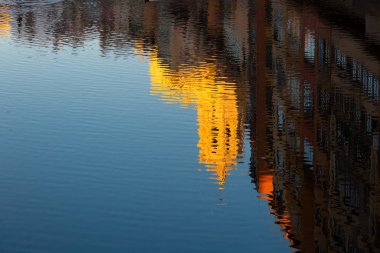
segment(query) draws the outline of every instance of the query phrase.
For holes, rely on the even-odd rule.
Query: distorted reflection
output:
[[[159,94],[165,102],[176,102],[186,105],[193,104],[197,110],[199,129],[198,127],[199,140],[198,144],[199,150],[199,163],[207,165],[207,169],[215,174],[221,189],[223,189],[228,173],[237,163],[237,157],[243,153],[242,146],[244,134],[243,123],[238,111],[237,104],[237,97],[236,84],[227,82],[224,78],[218,77],[217,66],[215,62],[203,63],[198,66],[180,66],[178,70],[172,70],[157,57],[157,52],[153,51],[150,56],[150,70],[152,86],[152,94]]]
[[[306,252],[370,252],[379,250],[379,239],[380,211],[378,204],[380,199],[379,184],[378,141],[379,93],[379,41],[369,40],[359,40],[354,29],[342,30],[339,25],[330,25],[331,17],[318,15],[324,9],[320,5],[307,8],[280,1],[271,1],[263,4],[262,8],[272,9],[270,17],[264,20],[265,30],[257,40],[257,48],[264,49],[265,53],[257,53],[257,71],[266,65],[264,77],[258,72],[256,90],[256,94],[268,94],[263,102],[257,101],[256,110],[261,110],[262,119],[266,120],[265,125],[261,125],[258,118],[254,132],[266,135],[266,141],[257,148],[256,161],[252,174],[259,191],[263,183],[261,171],[271,171],[272,180],[269,175],[264,176],[273,182],[273,188],[266,191],[272,212],[278,219],[278,223],[283,229],[292,246]],[[373,27],[380,19],[365,19],[366,27]],[[354,6],[339,6],[338,10],[353,11]],[[267,82],[267,91],[261,91],[263,83]],[[359,11],[355,14],[361,18],[366,14]],[[265,157],[265,161],[260,161],[261,157]]]
[[[11,18],[8,12],[8,8],[6,7],[2,7],[0,4],[0,37],[9,37],[10,35],[11,26],[10,23]]]
[[[149,1],[140,0],[118,1],[82,1],[56,2],[43,8],[20,7],[8,12],[6,7],[0,8],[0,36],[11,36],[15,42],[43,46],[51,46],[58,50],[65,45],[84,48],[86,41],[98,41],[103,54],[127,55],[136,54],[148,58],[152,93],[166,103],[175,103],[185,107],[193,107],[197,111],[199,160],[212,173],[223,190],[230,170],[235,169],[244,150],[244,136],[248,134],[251,153],[250,169],[252,180],[261,198],[267,202],[276,221],[283,231],[291,246],[304,252],[375,252],[380,250],[380,187],[379,140],[380,16],[378,3],[365,1],[360,9],[355,1],[326,1],[305,5],[289,0],[249,0]]]

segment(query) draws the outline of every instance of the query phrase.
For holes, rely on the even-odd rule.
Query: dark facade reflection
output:
[[[371,252],[379,250],[379,205],[378,128],[379,66],[378,55],[372,54],[379,45],[370,29],[366,30],[366,34],[358,38],[355,30],[342,30],[339,24],[331,24],[329,18],[318,14],[323,11],[320,6],[304,7],[293,3],[287,4],[279,1],[265,2],[258,1],[257,10],[266,13],[266,17],[256,16],[261,27],[257,29],[257,38],[256,95],[265,99],[256,99],[256,124],[252,132],[256,133],[256,140],[265,135],[265,139],[259,142],[253,155],[255,163],[252,169],[253,178],[260,192],[262,176],[272,175],[273,190],[264,190],[273,214],[278,218],[278,222],[285,232],[293,247],[298,248],[305,252]],[[366,27],[374,27],[370,23],[380,19],[364,17]],[[346,11],[349,16],[350,6],[343,7],[339,5],[339,11]]]
[[[251,153],[251,177],[257,190],[270,207],[291,246],[304,252],[375,252],[380,250],[380,192],[379,141],[380,15],[378,3],[369,1],[310,2],[304,4],[293,1],[240,0],[156,1],[133,0],[125,1],[66,1],[34,5],[3,5],[0,9],[0,36],[9,37],[16,42],[51,47],[57,50],[65,46],[80,47],[93,40],[98,41],[103,54],[126,55],[130,53],[142,55],[149,61],[153,96],[157,95],[165,102],[177,103],[185,107],[194,106],[198,112],[199,162],[207,166],[223,189],[229,172],[235,168],[244,150],[244,133],[249,134]]]

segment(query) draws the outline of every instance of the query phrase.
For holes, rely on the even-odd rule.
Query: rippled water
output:
[[[380,71],[380,5],[373,0],[349,1],[238,0],[156,1],[134,0],[0,0],[0,136],[0,252],[325,252],[380,252],[379,82]]]

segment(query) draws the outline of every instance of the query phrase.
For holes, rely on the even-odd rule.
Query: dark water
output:
[[[380,74],[380,5],[375,0],[349,1],[237,0],[163,0],[151,2],[142,0],[2,0],[0,6],[0,252],[380,252],[379,82]]]

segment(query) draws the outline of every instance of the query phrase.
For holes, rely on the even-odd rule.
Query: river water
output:
[[[294,252],[380,252],[379,85],[380,69],[380,5],[374,1],[218,0],[163,0],[155,1],[133,0],[0,0],[0,252]]]

